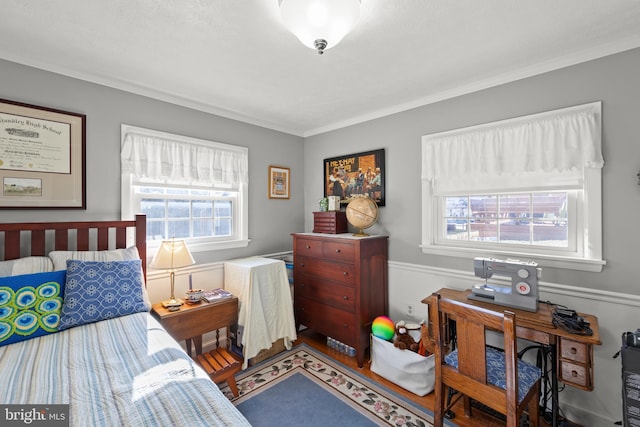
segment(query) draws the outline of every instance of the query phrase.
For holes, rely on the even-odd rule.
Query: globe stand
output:
[[[358,233],[351,234],[353,235],[351,236],[358,237],[365,237],[370,236],[370,235],[366,233],[365,234],[361,228]]]

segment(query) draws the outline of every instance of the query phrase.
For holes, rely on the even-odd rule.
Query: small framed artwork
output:
[[[285,167],[273,166],[269,166],[269,190],[268,194],[270,199],[290,199],[290,169]]]
[[[0,99],[0,182],[2,186],[0,193],[0,209],[86,209],[85,185],[86,181],[85,161],[86,115]]]
[[[323,167],[324,172],[324,197],[339,196],[341,204],[345,204],[357,197],[370,197],[380,206],[385,206],[385,149],[376,150],[325,159]]]

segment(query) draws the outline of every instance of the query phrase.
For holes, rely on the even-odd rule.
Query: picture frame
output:
[[[340,204],[348,204],[353,198],[369,196],[374,199],[378,206],[385,206],[385,149],[379,149],[370,151],[346,155],[324,159],[323,164],[324,188],[324,197],[333,196],[340,196]],[[334,183],[339,183],[341,187],[336,187]]]
[[[0,99],[0,209],[86,209],[86,115],[13,101]]]
[[[269,188],[268,189],[268,195],[270,199],[290,199],[290,168],[278,166],[269,166],[268,179]]]

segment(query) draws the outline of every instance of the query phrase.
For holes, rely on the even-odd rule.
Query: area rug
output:
[[[432,413],[377,383],[303,343],[286,352],[277,355],[237,375],[236,380],[239,390],[239,396],[235,398],[227,386],[221,387],[224,393],[245,416],[253,426],[347,426],[376,426],[383,425],[417,427],[432,426]],[[456,426],[448,421],[448,426]]]

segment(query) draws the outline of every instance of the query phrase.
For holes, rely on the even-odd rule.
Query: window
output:
[[[468,196],[443,196],[445,212],[443,216],[445,231],[442,239],[449,241],[471,241],[526,246],[536,246],[554,248],[569,248],[567,205],[570,198],[570,192],[553,192],[549,193],[519,193],[472,195]]]
[[[601,168],[603,164],[600,145],[601,103],[585,105],[423,137],[423,222],[422,252],[471,258],[479,256],[509,257],[536,260],[540,265],[600,272],[603,264],[601,242]]]
[[[248,158],[246,148],[232,146],[123,125],[122,132],[122,206],[123,218],[131,217],[138,212],[147,214],[147,243],[150,248],[158,247],[162,239],[179,238],[187,240],[193,251],[246,246],[248,242],[246,205]]]

